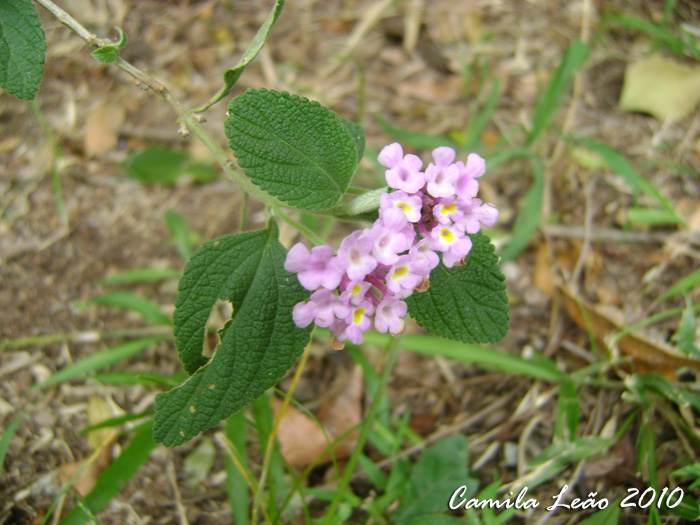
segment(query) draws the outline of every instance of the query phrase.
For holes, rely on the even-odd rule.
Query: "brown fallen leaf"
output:
[[[87,157],[99,157],[114,149],[117,144],[121,127],[125,119],[125,109],[120,105],[114,104],[107,102],[100,102],[91,108],[84,125],[84,150]]]
[[[637,331],[620,337],[617,341],[617,346],[624,355],[632,358],[632,371],[640,373],[646,373],[655,372],[669,379],[676,379],[676,371],[681,368],[689,368],[700,373],[700,361],[689,358],[672,347],[660,341],[656,341],[649,338]],[[607,336],[625,329],[619,322],[615,320],[599,306],[592,305],[581,298],[564,285],[559,285],[558,289],[562,293],[565,310],[573,321],[583,330],[588,330],[587,318],[590,323],[590,327],[599,344],[605,346]],[[581,308],[587,313],[585,317],[582,312]]]
[[[622,111],[635,111],[648,113],[661,120],[675,121],[683,118],[689,114],[700,101],[700,68],[689,66],[659,55],[655,55],[631,63],[627,65],[619,106]]]
[[[330,443],[350,430],[334,447],[333,451],[336,459],[343,459],[350,455],[357,441],[358,431],[355,427],[361,422],[361,402],[363,385],[361,369],[357,365],[340,390],[329,396],[323,406],[319,409],[317,421],[290,405],[286,410],[280,424],[277,435],[281,453],[287,462],[294,467],[304,467],[312,463],[323,454]],[[271,403],[276,418],[282,404],[281,400],[274,398]],[[322,464],[331,460],[330,454],[325,454],[318,463]]]
[[[86,496],[93,489],[100,474],[110,464],[110,448],[116,437],[116,431],[112,428],[103,428],[90,433],[88,439],[92,449],[100,451],[95,460],[91,462],[73,484],[73,488],[82,496]],[[114,417],[109,404],[99,396],[93,396],[89,399],[87,411],[89,424],[93,425],[112,417]],[[66,464],[60,467],[58,473],[59,479],[62,485],[70,481],[75,474],[79,471],[87,460],[82,460]]]

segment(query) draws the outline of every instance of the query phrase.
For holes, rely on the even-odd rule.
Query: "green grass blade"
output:
[[[96,424],[88,426],[80,431],[81,435],[104,428],[109,428],[120,425],[127,422],[133,421],[147,417],[152,416],[154,412],[153,410],[143,412],[123,415],[107,419]]]
[[[375,119],[382,130],[389,135],[405,146],[410,146],[419,149],[431,149],[443,146],[448,146],[458,150],[459,146],[453,141],[446,137],[442,136],[431,135],[424,133],[408,131],[398,127],[393,126],[386,121],[381,115],[376,115]]]
[[[182,274],[181,270],[170,268],[141,268],[139,269],[122,272],[104,278],[99,281],[101,285],[109,285],[131,283],[137,283],[175,279],[179,278]]]
[[[543,380],[557,382],[564,379],[568,376],[558,369],[555,363],[543,356],[536,363],[520,356],[508,354],[498,349],[446,340],[432,336],[413,334],[404,334],[401,339],[401,347],[428,356],[441,356],[461,362],[478,364],[498,371],[532,377]],[[386,341],[386,335],[373,332],[364,333],[366,343],[379,345]],[[322,331],[317,329],[317,333]]]
[[[172,321],[170,316],[162,311],[159,305],[144,297],[127,291],[114,291],[96,296],[83,302],[81,306],[95,304],[99,304],[129,310],[133,311],[141,315],[149,323],[165,325],[171,325]]]
[[[178,213],[174,210],[167,210],[164,215],[164,219],[165,223],[172,235],[172,241],[181,256],[185,261],[189,260],[194,250],[193,243],[193,234],[189,228],[186,221],[183,216]]]
[[[3,433],[0,439],[0,474],[1,476],[4,466],[4,462],[11,440],[25,416],[24,415],[20,415],[9,424]]]
[[[547,128],[555,115],[561,103],[562,98],[571,78],[584,64],[588,56],[589,51],[586,45],[580,40],[575,40],[568,48],[561,63],[550,80],[545,92],[538,101],[533,120],[533,124],[526,141],[527,146],[531,146]]]
[[[665,300],[674,297],[692,289],[700,284],[700,269],[699,269],[683,278],[677,282],[665,293],[661,296],[661,300]]]
[[[142,426],[122,452],[100,475],[93,489],[84,499],[84,503],[93,514],[97,514],[123,489],[139,468],[148,458],[157,445],[151,436],[152,430],[152,422],[147,425]],[[85,523],[89,518],[81,509],[76,507],[61,521],[59,525],[77,525]]]
[[[225,455],[225,467],[227,475],[226,485],[232,510],[233,521],[237,525],[249,525],[249,490],[245,479],[236,466],[233,460],[227,455]],[[245,416],[245,410],[241,410],[228,418],[226,422],[226,434],[228,439],[233,445],[239,453],[241,458],[246,459],[246,453],[247,431],[248,425]]]
[[[623,498],[619,498],[613,502],[606,508],[591,515],[579,523],[579,525],[618,525],[621,509],[620,504]]]
[[[647,20],[628,15],[612,15],[603,18],[602,23],[605,26],[612,24],[616,24],[638,31],[645,33],[652,38],[666,47],[672,52],[679,55],[683,55],[685,49],[685,45],[684,41],[663,27]]]
[[[500,94],[500,82],[498,78],[494,78],[493,84],[488,98],[483,108],[468,126],[466,131],[464,144],[465,149],[470,150],[478,146],[480,142],[480,138],[481,134],[488,124],[499,100]]]
[[[121,344],[104,351],[93,354],[59,371],[44,381],[32,387],[29,391],[35,391],[65,381],[78,377],[95,370],[100,369],[118,362],[141,352],[154,343],[163,339],[163,337],[155,336],[136,340]]]
[[[520,211],[514,223],[510,240],[503,250],[501,256],[504,261],[513,260],[526,248],[540,223],[544,188],[544,167],[540,157],[525,149],[512,149],[491,157],[487,159],[487,165],[492,169],[505,161],[520,157],[527,158],[532,163],[532,171],[533,183],[527,191],[522,203]]]
[[[655,226],[681,224],[683,223],[676,214],[664,209],[649,208],[643,207],[631,207],[628,211],[627,219],[631,225],[650,225]]]
[[[623,178],[636,194],[640,190],[658,202],[669,214],[675,217],[682,225],[686,222],[678,215],[674,206],[653,184],[639,174],[623,155],[606,145],[588,138],[580,137],[569,137],[569,140],[579,143],[598,154],[608,167]]]
[[[96,374],[92,375],[91,378],[106,384],[131,385],[139,384],[148,385],[159,385],[168,388],[173,388],[181,384],[184,379],[178,376],[169,376],[162,374],[140,372],[138,371],[115,371]]]

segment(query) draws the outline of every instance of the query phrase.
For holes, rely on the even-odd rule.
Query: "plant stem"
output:
[[[302,374],[309,357],[311,341],[305,348],[290,385],[275,421],[274,425],[268,438],[261,474],[258,484],[258,490],[255,496],[252,513],[251,523],[257,524],[258,509],[260,506],[273,449],[274,449],[276,435],[287,408],[289,405],[294,392]]]
[[[194,114],[198,108],[188,110],[170,91],[165,85],[147,73],[137,68],[120,56],[115,65],[136,79],[140,84],[149,88],[170,104],[178,116],[178,120],[184,127],[183,134],[189,131],[199,138],[222,167],[227,176],[241,187],[244,192],[255,197],[267,205],[277,207],[283,206],[281,201],[263,191],[255,185],[239,170],[235,168],[231,159],[213,138],[200,125],[201,118]],[[37,2],[50,12],[61,22],[77,34],[88,44],[95,47],[99,47],[113,43],[108,39],[100,39],[90,32],[69,14],[50,0],[37,0]]]
[[[337,509],[345,495],[357,463],[367,440],[383,398],[392,372],[398,356],[398,344],[399,338],[392,337],[384,351],[387,356],[376,394],[371,404],[366,418],[363,424],[356,444],[343,472],[343,476],[336,490],[334,498],[326,513],[323,523],[325,525],[334,525]]]
[[[273,205],[272,209],[273,213],[277,215],[282,219],[311,240],[314,244],[319,245],[325,244],[323,240],[314,232],[302,224],[294,220],[283,212],[279,207]]]

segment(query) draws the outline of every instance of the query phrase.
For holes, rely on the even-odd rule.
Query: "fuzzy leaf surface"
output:
[[[422,293],[415,293],[406,299],[410,315],[415,318],[417,323],[430,332],[443,337],[468,343],[496,343],[504,338],[508,330],[509,319],[508,310],[508,301],[505,289],[504,277],[498,265],[498,258],[488,237],[480,233],[470,236],[473,246],[465,260],[465,265],[448,268],[441,264],[430,273],[430,288]]]
[[[197,250],[186,267],[179,289],[174,317],[176,344],[186,370],[193,375],[180,386],[156,397],[154,438],[168,446],[179,445],[244,407],[276,383],[293,364],[309,340],[310,329],[297,329],[292,319],[292,310],[295,304],[308,298],[308,292],[302,288],[295,276],[283,269],[286,251],[277,239],[278,231],[276,224],[272,221],[267,229],[221,237],[205,244]],[[204,331],[209,315],[217,299],[229,300],[233,305],[233,318],[220,333],[221,342],[209,361],[202,354]]]
[[[225,130],[231,148],[245,174],[261,189],[292,207],[309,210],[327,209],[338,203],[346,191],[358,163],[358,146],[357,137],[350,133],[348,126],[331,111],[318,103],[302,97],[265,89],[249,90],[233,99],[229,106],[229,115],[225,122]]]
[[[29,0],[14,0],[12,1],[0,1],[0,86],[10,93],[24,100],[31,100],[36,97],[44,72],[46,45],[45,37],[40,18],[34,3]]]

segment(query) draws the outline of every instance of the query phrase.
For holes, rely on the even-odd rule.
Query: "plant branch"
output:
[[[152,90],[170,104],[178,116],[178,121],[184,128],[180,131],[184,136],[189,131],[199,138],[222,167],[227,176],[241,187],[243,191],[255,197],[267,205],[278,207],[282,205],[279,200],[263,191],[252,183],[240,170],[236,169],[231,159],[219,145],[201,126],[201,118],[195,115],[193,110],[187,110],[165,85],[149,74],[139,69],[119,56],[119,58],[115,65],[134,78],[142,85]],[[91,33],[69,14],[50,0],[35,0],[50,12],[61,22],[77,34],[89,45],[96,47],[113,44],[109,39],[100,39],[95,34]]]

